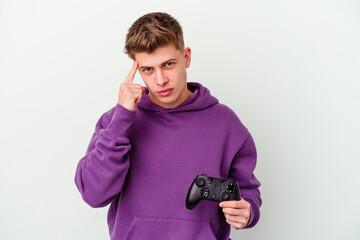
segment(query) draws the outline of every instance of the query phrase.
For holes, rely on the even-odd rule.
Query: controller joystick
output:
[[[201,187],[205,185],[205,180],[203,178],[200,178],[196,179],[196,185],[199,187]]]
[[[199,174],[194,180],[191,185],[188,192],[186,200],[186,206],[189,210],[195,208],[198,203],[202,200],[207,200],[221,202],[221,201],[240,200],[240,192],[239,187],[237,181],[231,178],[227,179],[228,180],[215,178],[213,177],[209,177],[205,174]]]

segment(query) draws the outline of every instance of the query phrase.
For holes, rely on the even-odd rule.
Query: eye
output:
[[[173,66],[174,63],[172,62],[168,62],[164,65],[167,67],[169,67]]]
[[[150,72],[151,70],[151,68],[145,68],[144,67],[143,72]]]

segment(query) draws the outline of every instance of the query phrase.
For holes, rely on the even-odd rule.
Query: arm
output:
[[[139,84],[134,84],[133,81],[138,67],[138,63],[134,62],[133,66],[125,81],[120,85],[118,103],[114,109],[111,120],[107,119],[105,113],[100,119],[97,124],[85,156],[80,161],[76,171],[75,182],[84,200],[92,207],[103,207],[110,203],[114,197],[120,193],[125,183],[125,179],[130,165],[129,153],[131,146],[127,132],[133,123],[137,106],[141,99],[142,94],[146,89]]]
[[[125,182],[126,175],[130,165],[129,153],[131,145],[126,133],[132,124],[134,118],[135,112],[128,110],[117,103],[110,123],[106,123],[104,115],[100,118],[97,124],[93,135],[85,155],[79,162],[76,170],[75,183],[83,198],[91,207],[101,207],[106,206],[111,201],[113,197],[120,193]]]
[[[241,201],[229,201],[220,203],[220,207],[223,207],[223,211],[228,223],[237,229],[244,228],[250,228],[256,225],[260,217],[260,207],[262,203],[259,188],[261,184],[256,178],[253,172],[256,166],[257,156],[255,144],[252,136],[248,132],[248,136],[236,155],[232,162],[229,176],[237,180],[239,184],[241,196]]]

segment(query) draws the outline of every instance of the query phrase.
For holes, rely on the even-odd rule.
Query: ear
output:
[[[190,66],[191,60],[191,49],[188,47],[184,49],[184,53],[185,63],[186,68],[188,68]]]

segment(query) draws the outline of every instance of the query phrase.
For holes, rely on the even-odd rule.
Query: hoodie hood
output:
[[[187,82],[188,89],[194,94],[180,105],[175,108],[169,109],[164,108],[158,105],[153,103],[150,99],[148,95],[149,89],[145,87],[146,91],[143,93],[141,101],[140,101],[137,106],[145,110],[150,111],[162,113],[183,112],[203,109],[219,103],[218,99],[211,95],[209,90],[207,88],[196,82]]]

